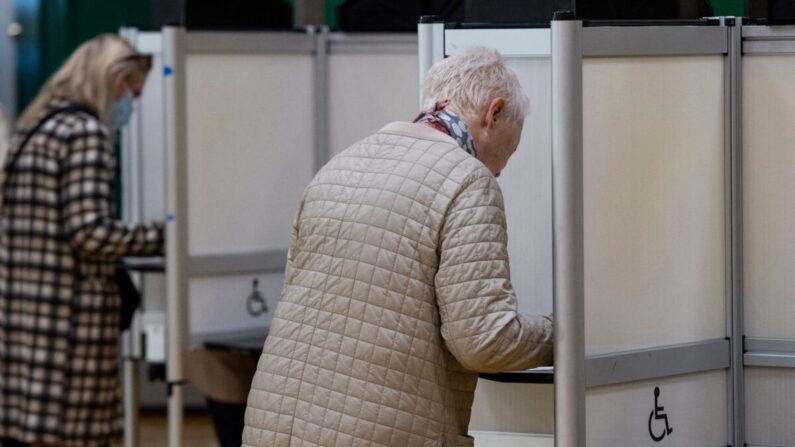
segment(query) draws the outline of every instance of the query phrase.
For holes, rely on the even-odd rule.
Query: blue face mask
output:
[[[133,112],[133,95],[128,89],[124,95],[113,103],[111,108],[110,125],[114,131],[118,130],[128,124]]]

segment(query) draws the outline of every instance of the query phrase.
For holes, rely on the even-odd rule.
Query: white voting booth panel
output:
[[[303,190],[316,170],[330,155],[326,148],[341,149],[393,120],[410,120],[416,115],[416,36],[388,34],[347,35],[327,32],[292,33],[189,33],[178,28],[161,33],[132,33],[139,50],[155,55],[155,67],[136,111],[136,137],[124,143],[137,154],[124,164],[131,168],[127,183],[137,185],[125,200],[136,210],[131,216],[162,220],[166,214],[167,171],[183,176],[171,186],[171,194],[179,198],[168,212],[187,211],[172,221],[172,238],[186,238],[179,270],[170,274],[186,276],[178,300],[188,307],[187,329],[198,336],[266,327],[280,296],[290,226]],[[161,277],[146,276],[146,309],[165,310],[166,285]],[[249,315],[246,304],[255,280],[271,311],[256,318]],[[180,442],[180,396],[170,404],[170,446]],[[168,144],[180,156],[169,161],[165,148]],[[379,91],[385,77],[391,78],[393,88]],[[182,382],[178,369],[168,379]],[[136,446],[136,441],[125,440],[125,446]],[[172,340],[171,349],[182,343]],[[377,96],[379,101],[363,101]]]
[[[313,101],[313,59],[311,55],[222,53],[218,54],[188,54],[186,58],[186,91],[188,167],[188,227],[190,256],[227,255],[284,250],[288,248],[291,223],[297,210],[303,190],[312,178],[314,168]],[[256,275],[195,277],[190,281],[190,330],[195,334],[235,329],[262,328],[269,322],[273,312],[254,317],[248,314],[245,301],[253,291],[252,282]],[[281,292],[283,275],[275,273],[259,283],[259,289],[274,307]]]
[[[187,124],[190,255],[196,256],[285,249],[289,246],[290,225],[297,210],[303,190],[313,175],[314,138],[313,131],[313,59],[310,55],[230,54],[189,54],[186,61],[187,101]]]
[[[723,80],[724,61],[722,56],[587,58],[583,63],[583,136],[585,260],[585,327],[586,355],[592,355],[725,338],[726,330],[724,191],[724,91]],[[652,446],[658,444],[650,437],[648,420],[655,406],[654,388],[660,388],[659,405],[664,406],[673,430],[669,439],[678,446],[711,446],[727,444],[726,411],[726,372],[720,371],[697,375],[681,376],[591,389],[586,393],[588,446]],[[665,427],[662,422],[650,428],[659,436]]]
[[[725,55],[720,52],[658,54],[619,50],[611,57],[592,53],[607,52],[596,43],[583,61],[583,140],[585,304],[586,355],[621,355],[630,350],[650,349],[725,339],[727,332],[726,212],[726,150]],[[445,56],[474,45],[496,47],[504,53],[531,101],[520,146],[501,177],[508,224],[512,277],[522,313],[550,313],[552,309],[552,177],[550,36],[543,30],[445,30]],[[657,445],[650,435],[649,417],[655,409],[655,388],[659,388],[659,405],[665,407],[673,430],[666,440],[670,445],[715,446],[728,444],[728,380],[725,369],[637,381],[623,380],[590,387],[586,394],[587,445]],[[478,440],[481,433],[505,432],[504,443],[515,433],[551,434],[554,430],[552,386],[479,381],[470,427]],[[650,428],[659,436],[657,419]]]
[[[703,57],[629,58],[586,58],[583,69],[584,114],[584,158],[586,349],[588,355],[724,338],[726,334],[725,307],[724,198],[724,157],[723,84],[723,56]]]
[[[795,200],[792,195],[795,190],[795,151],[792,146],[795,139],[795,96],[793,93],[792,75],[795,71],[795,55],[758,55],[744,55],[743,75],[744,79],[744,158],[745,302],[745,321],[746,335],[752,337],[777,337],[795,339],[795,293]]]
[[[551,83],[550,58],[508,58],[508,64],[517,74],[530,103],[529,112],[525,120],[520,144],[506,168],[498,179],[504,198],[509,235],[508,242],[512,276],[511,280],[517,294],[520,310],[540,314],[552,314],[552,208],[550,87]]]
[[[795,97],[792,86],[792,75],[795,71],[795,27],[743,27],[743,124],[744,289],[746,348],[745,388],[746,400],[745,416],[747,444],[757,446],[795,446],[795,356],[795,301],[792,294],[795,289],[795,197],[795,152],[792,148],[795,140]]]
[[[769,446],[795,446],[795,424],[793,424],[793,415],[795,415],[795,369],[787,368],[773,368],[747,367],[745,371],[746,411],[746,438],[748,445]]]
[[[550,61],[548,57],[526,58],[510,57],[507,63],[516,71],[530,104],[519,147],[499,179],[504,198],[509,235],[508,244],[512,275],[511,280],[517,295],[520,311],[527,313],[552,314],[552,237],[551,170]],[[480,380],[477,388],[470,427],[474,431],[549,434],[553,432],[553,385],[532,385],[499,383],[487,380]]]
[[[130,124],[122,132],[122,152],[123,216],[130,221],[163,221],[166,215],[165,194],[165,175],[166,167],[164,142],[163,71],[162,37],[160,32],[141,32],[131,29],[122,30],[123,35],[131,41],[139,51],[152,56],[152,66],[143,91],[136,103]],[[160,275],[143,275],[140,279],[144,309],[163,311],[165,307],[165,283]]]
[[[332,157],[359,140],[375,132],[391,121],[411,121],[418,113],[416,100],[418,93],[416,77],[417,57],[416,36],[407,37],[370,35],[356,36],[341,34],[330,34],[329,39],[328,66],[328,148]]]
[[[727,445],[726,388],[726,373],[721,371],[682,376],[594,389],[587,391],[587,447],[635,446],[640,447],[666,445],[681,447],[717,447]],[[650,437],[649,429],[657,437],[665,431],[665,421],[650,420],[654,410],[654,390],[657,386],[660,390],[659,405],[664,406],[669,426],[673,431],[660,442],[656,442]]]
[[[285,275],[279,273],[252,274],[192,279],[189,285],[189,291],[191,299],[190,312],[190,320],[192,327],[202,328],[198,332],[204,333],[233,332],[248,329],[262,329],[264,325],[269,324],[279,299]],[[247,306],[247,300],[253,289],[252,281],[257,281],[259,290],[267,303],[269,312],[259,316],[250,315]],[[254,311],[261,311],[259,307]],[[206,309],[213,309],[207,313]]]

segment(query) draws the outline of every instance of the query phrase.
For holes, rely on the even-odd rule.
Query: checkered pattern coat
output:
[[[423,124],[393,123],[338,155],[320,171],[307,188],[294,226],[283,294],[275,314],[249,395],[243,446],[252,447],[290,446],[385,447],[473,446],[467,432],[478,372],[524,369],[552,362],[552,323],[547,317],[520,316],[510,279],[503,198],[495,178],[484,165],[461,149],[452,138]]]
[[[108,128],[85,112],[58,113],[42,126],[25,146],[20,148],[21,136],[16,137],[6,164],[17,150],[22,152],[14,168],[5,167],[0,177],[3,185],[0,215],[0,438],[11,438],[22,442],[94,447],[113,441],[121,434],[122,426],[118,372],[118,353],[120,297],[114,279],[114,264],[120,257],[128,255],[154,255],[162,252],[163,234],[161,226],[127,225],[112,218],[111,207],[115,160]],[[60,108],[68,104],[57,100],[51,106]]]

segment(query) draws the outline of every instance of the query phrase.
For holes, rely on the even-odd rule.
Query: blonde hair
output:
[[[475,119],[493,99],[500,97],[505,99],[505,117],[514,122],[521,122],[528,113],[529,101],[524,93],[515,73],[507,67],[503,58],[496,50],[479,47],[473,47],[445,59],[433,65],[427,74],[424,90],[424,108],[429,108],[440,101],[449,100],[452,109],[465,119]]]
[[[149,56],[139,54],[132,45],[117,35],[104,34],[83,43],[56,72],[49,78],[36,97],[21,116],[18,122],[18,129],[32,128],[41,117],[51,101],[56,98],[61,98],[88,108],[104,123],[109,123],[111,105],[113,101],[113,80],[126,78],[137,72],[147,74],[151,64]]]

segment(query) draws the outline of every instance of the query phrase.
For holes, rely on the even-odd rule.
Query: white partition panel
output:
[[[143,46],[140,50],[152,54],[153,58],[153,64],[142,95],[139,99],[137,107],[142,111],[136,115],[139,119],[141,128],[140,137],[140,162],[141,170],[136,186],[139,190],[141,219],[146,220],[163,220],[166,213],[165,194],[166,170],[163,122],[164,118],[163,101],[163,60],[161,51],[151,53],[152,49],[160,47],[161,33],[145,33],[139,36],[139,40]]]
[[[298,206],[303,190],[313,176],[314,150],[314,117],[313,59],[310,55],[239,54],[189,54],[186,59],[187,73],[187,132],[189,195],[189,243],[191,255],[225,254],[266,250],[285,249],[289,244],[290,225]]]
[[[725,289],[724,170],[724,115],[723,56],[699,57],[627,58],[589,58],[584,61],[584,141],[586,350],[588,355],[722,338],[726,336]]]
[[[280,297],[284,279],[284,275],[279,273],[199,278],[192,279],[189,284],[191,301],[190,311],[191,333],[198,333],[233,332],[248,329],[262,329],[269,326],[274,311]],[[267,302],[269,312],[255,316],[249,314],[247,306],[249,296],[253,293],[253,280],[258,281],[257,289]],[[212,312],[205,311],[212,308]]]
[[[470,425],[470,430],[477,431],[512,433],[550,434],[554,433],[554,387],[550,384],[500,383],[481,379],[477,386]]]
[[[549,58],[513,58],[508,60],[509,65],[518,75],[521,84],[530,101],[529,113],[525,119],[520,145],[499,179],[504,197],[508,230],[508,241],[512,280],[518,299],[521,312],[539,314],[552,314],[552,195],[551,150],[551,106],[550,101],[551,67]]]
[[[552,310],[552,255],[551,130],[550,99],[551,71],[550,58],[508,58],[509,66],[515,71],[530,102],[530,109],[525,121],[520,145],[499,179],[504,197],[508,230],[508,241],[512,280],[521,312],[537,314],[550,314]],[[554,432],[553,385],[507,384],[480,379],[475,397],[471,426],[472,431],[549,434]]]
[[[122,130],[122,191],[123,217],[130,221],[164,221],[166,214],[166,164],[164,132],[163,69],[162,36],[160,32],[135,32],[127,29],[127,37],[139,52],[152,55],[152,66],[141,95],[136,101],[130,125]],[[144,310],[165,310],[165,281],[162,275],[140,275],[140,282]]]
[[[795,71],[795,58],[791,55],[745,55],[743,63],[743,123],[744,227],[745,249],[744,276],[745,326],[747,336],[795,338],[795,216],[795,149],[795,96],[793,92],[793,75]],[[795,444],[795,437],[790,437],[790,444]]]
[[[781,446],[795,446],[795,390],[795,370],[786,368],[757,368],[745,367],[746,411],[746,441],[748,445]]]
[[[417,106],[418,89],[417,80],[417,68],[418,60],[416,51],[407,54],[397,53],[379,54],[377,45],[372,53],[353,52],[336,54],[333,52],[328,55],[329,147],[332,157],[359,140],[377,131],[390,121],[412,121],[418,113]]]
[[[664,445],[680,447],[718,447],[727,445],[726,388],[726,373],[721,371],[690,375],[591,389],[587,391],[587,431],[588,447],[614,447],[619,446],[648,447]],[[660,389],[656,404],[665,409],[658,411],[657,416],[667,415],[671,434],[667,433],[658,443],[651,436],[660,437],[665,430],[665,419],[653,418],[655,407],[655,388]]]

